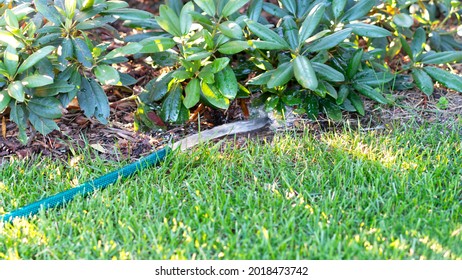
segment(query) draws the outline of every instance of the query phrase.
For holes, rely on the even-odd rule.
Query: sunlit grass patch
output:
[[[188,152],[174,154],[158,167],[142,171],[130,180],[118,183],[87,198],[79,198],[64,208],[42,212],[34,218],[0,226],[0,258],[47,259],[75,258],[98,259],[371,259],[461,259],[462,183],[461,127],[448,129],[440,125],[428,125],[405,130],[391,128],[381,132],[350,130],[326,133],[316,137],[307,132],[303,136],[293,133],[279,134],[271,141],[249,142],[243,150],[231,144],[202,146]],[[121,167],[123,163],[107,162],[85,156],[76,161],[65,164],[46,160],[29,162],[13,161],[1,168],[0,211],[5,212],[63,190]]]

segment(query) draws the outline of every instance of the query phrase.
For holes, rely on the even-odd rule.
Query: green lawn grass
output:
[[[249,141],[243,148],[231,144],[202,146],[190,152],[175,154],[159,167],[146,170],[130,180],[118,183],[87,198],[79,198],[64,208],[43,212],[31,219],[18,219],[12,224],[0,224],[0,259],[280,259],[462,259],[462,158],[461,126],[449,128],[436,124],[378,131],[347,130],[315,136],[309,130],[303,135],[287,133],[265,142]],[[125,164],[92,159],[84,154],[82,159],[64,164],[45,159],[27,162],[12,160],[0,168],[0,214],[43,197],[66,189],[120,167]]]

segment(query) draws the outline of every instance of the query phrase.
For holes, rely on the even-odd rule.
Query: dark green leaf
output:
[[[155,36],[157,37],[151,37],[143,40],[139,43],[142,45],[142,49],[138,52],[143,53],[154,53],[168,51],[166,50],[170,49],[176,45],[175,41],[171,38],[165,37]]]
[[[74,55],[74,49],[72,41],[70,38],[64,38],[61,44],[61,53],[58,58],[59,62],[65,66],[66,64],[67,66],[67,59],[73,57]]]
[[[226,36],[230,38],[238,39],[242,39],[243,37],[242,28],[235,22],[231,21],[228,21],[224,22],[218,26],[219,30]]]
[[[194,78],[195,79],[191,79],[185,89],[185,98],[183,101],[184,106],[189,109],[193,107],[199,102],[200,98],[200,94],[201,90],[200,86],[200,82],[198,79]]]
[[[327,100],[323,100],[321,103],[323,107],[324,111],[329,118],[335,121],[341,121],[342,119],[342,112],[339,106],[336,104]]]
[[[228,0],[226,4],[223,8],[221,12],[222,16],[227,17],[233,14],[243,7],[243,6],[249,2],[249,0]]]
[[[425,94],[429,96],[433,93],[434,89],[434,85],[432,80],[430,76],[424,71],[420,69],[412,69],[412,74],[414,81],[419,89]]]
[[[125,46],[117,48],[116,48],[108,53],[108,54],[104,56],[104,59],[108,59],[107,60],[115,58],[121,57],[138,53],[146,46],[141,45],[143,44],[135,43],[130,43]],[[150,41],[155,41],[155,39],[148,38],[150,39],[146,39],[146,44],[148,44],[152,42]]]
[[[263,73],[253,78],[246,83],[249,85],[266,85],[269,81],[271,78],[271,77],[275,70],[270,70],[268,71]]]
[[[120,80],[120,76],[117,70],[116,71],[113,67],[106,65],[100,65],[94,68],[94,73],[96,77],[100,82],[101,83],[107,85],[114,85],[118,84]]]
[[[285,17],[283,21],[282,25],[284,32],[284,36],[285,40],[289,43],[290,47],[293,51],[297,49],[299,45],[298,28],[295,22],[292,17]]]
[[[302,24],[301,28],[299,32],[299,43],[300,45],[304,43],[311,35],[316,28],[317,28],[320,21],[324,15],[325,11],[325,8],[324,3],[320,3],[318,4],[312,8],[310,12]]]
[[[58,26],[60,26],[62,22],[60,17],[60,13],[58,12],[54,6],[50,5],[50,7],[47,3],[47,0],[35,0],[34,3],[36,8],[38,12],[44,16],[47,20],[53,23]]]
[[[8,93],[7,90],[3,89],[5,90],[0,91],[0,113],[3,113],[8,106],[9,102],[10,102],[11,98]]]
[[[336,19],[340,17],[343,14],[346,4],[347,1],[345,0],[333,0],[332,3],[332,9],[334,16]]]
[[[246,21],[247,25],[251,31],[261,39],[265,41],[271,42],[279,45],[281,49],[289,49],[290,47],[287,42],[278,35],[278,34],[271,30],[267,27],[257,22],[251,21]]]
[[[325,64],[316,62],[312,62],[312,66],[315,71],[317,76],[318,76],[324,80],[332,82],[341,82],[345,81],[345,79],[344,75],[340,72],[329,66]]]
[[[330,49],[337,46],[350,36],[351,34],[352,29],[351,28],[347,28],[340,31],[338,31],[330,35],[315,41],[310,45],[308,46],[308,50],[311,52],[318,52],[322,50],[325,50]]]
[[[411,45],[411,49],[413,54],[414,59],[415,58],[423,51],[425,43],[426,43],[426,33],[424,29],[420,27],[415,31]]]
[[[182,90],[180,85],[176,84],[172,88],[167,95],[167,96],[163,102],[160,114],[160,117],[165,121],[176,122],[178,118],[181,109],[182,103]]]
[[[290,14],[285,10],[282,9],[276,5],[269,3],[264,2],[263,5],[263,10],[272,15],[277,17],[282,18]]]
[[[293,67],[294,75],[299,84],[304,88],[306,88],[311,90],[315,90],[318,86],[318,80],[317,78],[314,70],[311,63],[307,57],[303,56],[298,56],[294,59],[293,63]]]
[[[285,85],[286,84],[294,77],[294,66],[291,62],[287,62],[280,65],[279,66],[272,74],[270,79],[267,84],[268,88],[273,88]]]
[[[215,107],[221,109],[228,109],[229,105],[229,99],[222,95],[218,89],[213,85],[202,82],[201,85],[201,91],[202,95],[206,102]]]
[[[347,75],[349,79],[353,78],[356,74],[361,64],[361,62],[363,55],[363,49],[358,49],[348,63],[347,70]]]
[[[282,4],[283,8],[284,8],[292,14],[295,15],[297,15],[297,4],[295,0],[280,0],[279,2]]]
[[[32,98],[28,103],[28,107],[30,111],[41,117],[51,119],[56,119],[61,117],[62,115],[61,109],[61,105],[60,101],[56,98],[52,97],[46,97],[44,98]]]
[[[251,0],[249,6],[248,11],[247,9],[247,14],[250,20],[257,21],[258,21],[259,18],[261,14],[263,6],[263,0]]]
[[[118,9],[109,9],[106,11],[102,12],[102,14],[106,14],[115,16],[121,20],[147,20],[151,18],[152,18],[152,14],[146,11],[136,9],[128,8],[120,8]]]
[[[182,35],[186,35],[189,33],[193,21],[191,13],[192,12],[194,11],[194,6],[193,2],[187,2],[183,7],[181,10],[180,17],[180,30]]]
[[[172,9],[166,5],[161,5],[159,10],[160,16],[157,16],[156,19],[157,23],[166,31],[172,35],[180,37],[182,34],[180,28],[180,20],[178,16],[173,9]]]
[[[375,5],[377,1],[367,0],[359,0],[355,5],[345,12],[341,19],[341,21],[345,21],[350,22],[361,18],[367,15],[372,9]]]
[[[238,83],[235,75],[233,71],[230,66],[226,66],[223,70],[215,74],[215,84],[217,88],[223,95],[225,97],[229,99],[233,99],[235,98],[238,91]]]
[[[276,43],[269,41],[251,40],[249,42],[252,46],[254,48],[262,50],[285,50],[291,48],[287,46],[282,46],[278,43]]]
[[[35,89],[34,96],[41,97],[54,96],[58,94],[59,93],[64,93],[69,92],[75,89],[75,86],[72,84],[68,84],[68,82],[64,80],[57,80],[51,84],[46,86],[40,87]]]
[[[34,75],[29,76],[25,77],[22,81],[22,84],[26,87],[31,88],[35,88],[44,86],[52,84],[54,82],[52,77],[45,75],[36,74]]]
[[[396,14],[393,18],[393,22],[397,25],[404,28],[410,28],[414,23],[414,22],[413,18],[409,15],[401,13],[402,14]]]
[[[24,102],[25,100],[25,92],[22,83],[19,81],[15,81],[11,83],[10,83],[7,89],[8,90],[8,94],[18,102]]]
[[[409,57],[412,61],[414,59],[412,51],[409,44],[406,39],[403,35],[399,35],[399,37],[401,44],[402,48],[404,51]]]
[[[341,85],[339,90],[338,92],[338,96],[336,100],[337,105],[341,105],[344,101],[349,95],[350,91],[348,86],[346,85]]]
[[[147,88],[148,92],[147,104],[148,103],[150,103],[154,101],[159,101],[165,96],[168,91],[168,86],[171,81],[173,77],[173,71],[157,78],[153,83],[148,84],[149,88]]]
[[[108,118],[110,113],[110,109],[108,100],[107,96],[104,91],[101,87],[94,79],[90,79],[89,82],[95,98],[95,102],[94,106],[96,107],[94,115],[98,121],[99,121],[103,124],[107,124],[108,123],[107,118]]]
[[[14,48],[9,45],[4,52],[3,57],[4,55],[4,62],[5,68],[8,73],[10,77],[13,77],[16,73],[19,61],[19,57],[15,48]]]
[[[305,105],[304,108],[305,109],[307,114],[310,119],[316,119],[319,114],[319,102],[317,97],[311,94],[310,94],[306,96],[304,100]]]
[[[77,60],[84,66],[88,68],[91,68],[93,64],[92,61],[92,54],[89,48],[86,43],[86,42],[79,38],[75,38],[77,39],[73,39],[74,51],[77,57]]]
[[[392,74],[388,72],[376,72],[372,69],[368,69],[358,73],[353,79],[355,84],[364,84],[373,87],[380,86],[380,87],[389,82],[393,80],[395,76]]]
[[[230,41],[220,46],[220,47],[218,50],[220,53],[230,55],[242,52],[242,51],[247,49],[250,47],[247,41]]]
[[[390,102],[376,89],[372,88],[372,87],[365,84],[357,83],[356,82],[353,86],[359,93],[379,103],[383,104],[387,104]]]
[[[422,58],[422,63],[429,64],[438,64],[453,63],[458,62],[462,60],[462,51],[445,51],[447,52],[432,53],[427,55]]]
[[[55,130],[59,130],[59,128],[55,122],[51,119],[44,117],[38,115],[33,112],[29,112],[29,119],[31,123],[37,131],[43,135],[46,135],[50,133]]]
[[[210,16],[215,16],[216,12],[215,0],[194,0],[195,3],[206,13]]]
[[[359,23],[355,23],[353,24],[349,24],[345,26],[353,29],[353,33],[357,35],[366,37],[371,38],[378,38],[390,36],[393,34],[391,32],[383,28],[372,24]]]
[[[440,83],[444,86],[450,89],[452,89],[458,92],[462,92],[462,77],[458,75],[456,75],[442,69],[434,67],[425,67],[424,69],[427,74],[432,78]]]
[[[350,92],[348,96],[348,99],[359,114],[363,116],[365,115],[365,109],[364,104],[360,96],[353,92]]]
[[[82,79],[82,80],[80,89],[77,92],[77,97],[80,107],[84,112],[85,116],[89,117],[90,118],[95,115],[94,114],[96,109],[96,103],[95,96],[93,92],[93,90],[87,78]]]

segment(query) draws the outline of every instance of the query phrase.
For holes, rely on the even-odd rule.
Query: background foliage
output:
[[[11,119],[19,126],[21,142],[27,142],[26,130],[29,123],[43,135],[59,128],[53,120],[61,116],[61,109],[76,97],[85,115],[106,124],[109,113],[109,103],[102,86],[131,85],[137,82],[130,75],[118,72],[116,65],[127,61],[126,56],[133,55],[149,62],[163,74],[148,83],[137,99],[139,107],[136,113],[137,127],[160,127],[167,123],[183,123],[189,119],[190,110],[201,104],[218,109],[227,109],[234,99],[251,97],[255,105],[264,105],[267,111],[276,110],[284,114],[285,106],[294,106],[298,112],[316,118],[321,112],[335,120],[341,119],[343,110],[365,115],[364,98],[386,105],[394,102],[389,94],[396,90],[417,88],[426,95],[432,95],[435,82],[453,90],[462,91],[462,78],[452,72],[450,64],[462,60],[462,45],[455,36],[462,28],[456,28],[460,20],[461,5],[459,1],[419,1],[317,0],[309,1],[289,0],[274,2],[259,0],[196,0],[192,1],[170,0],[161,5],[158,16],[142,11],[129,8],[125,1],[85,0],[65,0],[7,1],[3,0],[0,9],[0,48],[3,55],[0,64],[0,112],[8,110]],[[104,29],[122,42],[124,46],[112,47],[110,42],[103,42],[93,31]],[[121,38],[114,24],[118,20],[123,20],[126,26],[138,29],[137,35]]]

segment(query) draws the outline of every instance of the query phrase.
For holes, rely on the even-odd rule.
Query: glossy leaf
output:
[[[316,62],[312,62],[313,69],[315,70],[317,76],[318,76],[324,80],[334,82],[341,82],[345,81],[345,78],[343,74],[335,69],[325,64]]]
[[[155,36],[157,37],[151,37],[143,40],[139,43],[143,46],[139,52],[142,53],[155,53],[167,51],[176,45],[175,41],[171,38],[165,37]]]
[[[11,99],[10,95],[9,95],[7,90],[3,89],[5,90],[0,91],[0,113],[4,112],[4,111],[8,106]]]
[[[410,28],[414,23],[414,22],[413,18],[409,15],[401,13],[402,14],[396,14],[393,18],[393,22],[397,25],[404,28]]]
[[[43,98],[32,98],[28,103],[28,109],[33,112],[37,115],[44,118],[53,119],[59,118],[62,116],[61,105],[60,101],[56,98],[52,97],[47,97]]]
[[[94,115],[98,121],[99,121],[103,124],[107,124],[108,123],[107,118],[109,117],[110,113],[110,109],[108,100],[107,96],[104,91],[101,87],[94,79],[90,79],[89,82],[90,85],[95,98],[95,102],[94,106],[96,107],[95,110]]]
[[[161,5],[159,9],[159,13],[160,15],[156,17],[156,20],[159,25],[166,31],[171,34],[178,37],[182,35],[182,33],[180,29],[180,20],[178,16],[173,9],[172,9],[166,5]]]
[[[347,75],[349,79],[353,78],[356,74],[357,73],[360,66],[364,51],[362,49],[358,49],[348,63],[347,70]]]
[[[8,46],[5,50],[3,55],[4,57],[4,62],[5,68],[10,77],[13,77],[16,73],[19,61],[19,57],[15,48]]]
[[[264,2],[263,5],[263,10],[268,13],[272,15],[277,17],[282,18],[289,15],[289,14],[286,10],[282,9],[278,6],[271,3]]]
[[[353,23],[355,24],[350,24],[346,25],[346,27],[351,28],[356,35],[362,36],[370,38],[378,38],[390,36],[393,34],[391,32],[381,27],[372,24],[358,23]]]
[[[233,14],[243,7],[243,6],[249,2],[249,0],[228,0],[222,10],[221,13],[222,16],[227,17]]]
[[[350,92],[348,96],[348,99],[359,114],[363,116],[365,115],[365,109],[364,104],[360,96],[353,92]]]
[[[299,32],[297,25],[293,19],[292,17],[285,17],[282,24],[284,35],[285,40],[289,43],[290,47],[292,50],[296,50],[298,48],[299,44],[299,39],[298,30]]]
[[[250,47],[247,41],[231,41],[221,45],[218,49],[218,51],[223,54],[231,55],[234,54],[239,53],[249,48],[251,48]]]
[[[215,1],[213,0],[194,0],[195,3],[206,13],[210,16],[215,16],[216,12],[216,8]]]
[[[342,85],[341,85],[339,90],[338,92],[338,96],[336,100],[336,103],[340,106],[349,95],[350,91],[348,86],[344,84]]]
[[[372,88],[372,87],[365,84],[358,83],[354,83],[353,86],[359,93],[379,103],[383,104],[387,104],[390,102],[376,89]]]
[[[62,22],[60,16],[59,17],[60,14],[53,5],[48,5],[47,0],[35,0],[34,3],[36,8],[38,12],[44,16],[47,20],[53,23],[58,26],[60,26]]]
[[[25,46],[22,43],[15,38],[14,35],[9,32],[5,30],[0,30],[0,42],[4,44],[5,45],[10,46],[15,49]]]
[[[314,70],[311,63],[307,57],[303,56],[298,56],[293,60],[294,75],[299,84],[304,88],[310,89],[311,90],[315,90],[318,86],[318,80],[317,78]]]
[[[355,84],[364,84],[373,87],[379,86],[380,87],[389,82],[393,80],[395,77],[394,75],[388,72],[376,72],[373,70],[369,69],[360,72],[356,75],[353,78]]]
[[[173,86],[171,90],[170,90],[162,104],[161,113],[160,111],[160,116],[164,121],[168,121],[173,122],[177,121],[181,109],[182,103],[182,94],[181,86],[177,84],[177,85]]]
[[[202,82],[201,85],[201,91],[202,95],[206,102],[211,103],[209,104],[213,106],[220,109],[228,109],[229,105],[229,100],[219,92],[219,90],[213,85]]]
[[[24,102],[25,100],[25,93],[24,88],[21,82],[19,81],[13,81],[15,82],[10,83],[7,89],[8,90],[8,94],[14,99],[19,102]]]
[[[81,109],[83,110],[86,117],[91,118],[94,114],[96,109],[95,102],[96,104],[95,96],[93,92],[93,90],[88,80],[89,79],[84,78],[81,82],[81,86],[80,88],[77,92],[77,98]]]
[[[201,89],[200,86],[200,82],[198,79],[194,78],[195,79],[191,79],[185,89],[185,98],[183,101],[184,106],[189,109],[193,107],[199,102],[200,98],[200,93]]]
[[[267,27],[257,22],[251,21],[247,21],[247,24],[250,30],[261,39],[264,41],[272,42],[273,43],[279,45],[281,49],[289,49],[290,47],[284,39],[279,36],[279,35]]]
[[[118,71],[112,67],[107,65],[98,65],[98,66],[94,68],[94,73],[96,77],[100,82],[101,83],[105,85],[114,85],[118,84],[120,80],[120,76]]]
[[[28,76],[23,79],[22,82],[23,85],[28,88],[35,88],[44,86],[52,84],[54,82],[53,78],[47,75],[44,75],[36,74],[34,75]]]
[[[424,70],[430,77],[437,81],[444,86],[450,89],[454,90],[458,92],[462,92],[462,77],[449,72],[439,68],[433,67],[425,67]]]
[[[235,22],[231,21],[228,21],[224,22],[218,26],[219,30],[226,36],[230,38],[238,39],[242,39],[243,37],[242,28]]]
[[[258,20],[260,17],[263,7],[263,0],[250,0],[249,9],[248,7],[247,14],[250,20],[254,21],[258,21]]]
[[[311,35],[316,28],[317,28],[319,23],[324,15],[325,11],[325,8],[324,3],[319,3],[313,7],[302,24],[302,25],[299,32],[299,44],[303,44]]]
[[[350,22],[361,18],[367,15],[372,9],[375,5],[377,1],[367,0],[361,0],[357,2],[356,3],[356,4],[344,13],[345,14],[341,17],[341,21],[345,21]]]
[[[422,63],[429,64],[440,64],[451,63],[460,62],[462,59],[462,51],[447,51],[445,52],[433,53],[426,55],[422,58]]]
[[[51,119],[47,117],[43,117],[38,115],[33,112],[29,112],[29,120],[30,122],[37,131],[43,135],[46,135],[50,133],[55,130],[59,130],[59,128],[55,122]]]
[[[434,85],[432,80],[430,76],[424,71],[416,68],[412,70],[412,76],[416,85],[422,92],[428,96],[429,96],[433,93],[434,89]]]
[[[213,73],[217,73],[221,71],[226,67],[229,65],[230,59],[226,57],[222,57],[224,58],[218,58],[213,61],[210,65],[211,65],[211,69]]]
[[[193,20],[192,17],[191,12],[195,11],[194,10],[194,6],[193,2],[187,2],[183,7],[181,10],[180,17],[180,30],[182,35],[187,35],[189,32],[191,28]]]
[[[308,46],[308,50],[311,52],[320,52],[318,51],[330,49],[337,46],[341,43],[351,35],[352,30],[351,28],[347,28],[347,29],[342,30],[334,33],[328,36],[322,38],[314,42],[310,45]]]
[[[111,59],[121,57],[128,55],[131,55],[140,52],[143,47],[144,46],[138,43],[130,43],[125,46],[117,48],[116,48],[108,53],[105,57],[103,58],[108,60]]]
[[[77,60],[84,66],[88,68],[91,68],[93,64],[92,61],[92,54],[89,48],[86,43],[86,42],[79,38],[75,38],[77,39],[73,39],[74,51],[77,57]]]
[[[333,14],[336,19],[340,17],[343,14],[346,4],[347,1],[345,0],[333,0],[332,3],[332,8]]]
[[[292,14],[295,15],[297,14],[297,4],[295,0],[280,0],[279,2],[282,4],[283,8],[284,8]]]
[[[411,43],[411,48],[413,55],[414,59],[416,57],[423,51],[425,43],[426,43],[426,33],[424,29],[420,27],[415,31],[412,42]]]
[[[49,55],[51,52],[55,50],[55,47],[51,46],[47,46],[40,49],[29,56],[25,59],[18,69],[17,73],[19,74],[30,68],[40,61],[42,59]]]
[[[278,67],[272,74],[270,79],[267,84],[268,88],[273,88],[285,85],[286,84],[294,77],[294,66],[292,63],[288,62],[280,65]]]
[[[217,88],[223,95],[224,96],[229,99],[233,99],[235,98],[238,91],[238,83],[235,75],[234,72],[230,66],[226,66],[223,70],[215,74],[215,84]]]
[[[339,106],[336,104],[327,100],[323,100],[321,103],[323,107],[324,111],[329,118],[335,121],[341,121],[342,119],[342,112]]]

